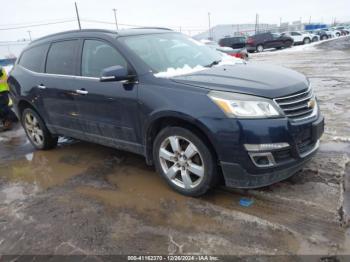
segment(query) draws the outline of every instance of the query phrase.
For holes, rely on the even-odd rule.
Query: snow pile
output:
[[[183,75],[189,74],[197,72],[208,69],[208,68],[198,65],[193,68],[186,64],[184,67],[180,68],[168,68],[167,71],[161,72],[154,74],[155,77],[162,78],[168,78]]]
[[[239,58],[233,57],[229,55],[225,54],[222,54],[222,58],[221,62],[216,66],[229,65],[242,64],[246,63],[245,61]]]
[[[210,69],[210,68],[199,65],[192,67],[186,64],[184,67],[180,68],[167,68],[167,71],[165,71],[154,74],[155,77],[162,78],[169,78],[177,76],[185,75],[190,74],[201,71]],[[222,54],[222,58],[219,64],[212,66],[215,67],[226,65],[232,65],[245,63],[246,62],[241,59],[224,54]]]

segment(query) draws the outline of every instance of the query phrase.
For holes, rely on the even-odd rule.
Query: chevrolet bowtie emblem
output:
[[[307,108],[312,108],[312,110],[315,106],[315,104],[316,104],[314,99],[313,99],[309,101],[307,105],[309,107]]]

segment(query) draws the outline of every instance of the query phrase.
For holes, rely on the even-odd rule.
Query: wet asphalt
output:
[[[11,131],[0,133],[0,255],[41,254],[76,255],[147,254],[226,254],[243,255],[262,254],[266,255],[285,254],[316,254],[322,256],[338,254],[350,254],[350,233],[348,229],[350,209],[350,163],[350,36],[323,43],[301,51],[285,50],[251,55],[251,61],[255,63],[270,63],[292,68],[308,76],[318,97],[321,109],[326,118],[326,130],[321,142],[320,150],[311,162],[299,173],[287,180],[259,190],[230,190],[221,187],[200,198],[185,197],[172,191],[154,170],[146,165],[144,159],[140,156],[93,144],[61,138],[58,148],[48,151],[35,151],[28,141],[19,125]],[[240,207],[239,200],[243,197],[250,198],[254,203],[249,207]]]

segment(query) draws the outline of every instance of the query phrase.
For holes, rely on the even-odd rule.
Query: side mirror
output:
[[[129,75],[128,70],[125,68],[119,65],[115,65],[117,66],[113,66],[103,69],[101,73],[100,80],[101,82],[116,81],[125,81],[130,80],[135,78],[135,76],[133,75]]]

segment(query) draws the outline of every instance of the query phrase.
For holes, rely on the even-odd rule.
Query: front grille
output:
[[[311,88],[310,87],[307,91],[301,92],[293,95],[282,97],[276,98],[274,99],[275,101],[280,107],[284,112],[287,117],[293,120],[298,120],[306,118],[312,115],[317,102],[311,103],[311,101],[315,101],[315,98],[313,92]]]

